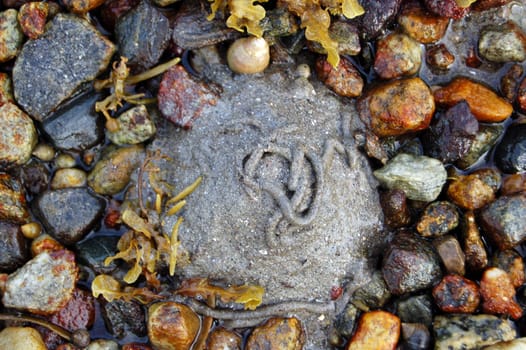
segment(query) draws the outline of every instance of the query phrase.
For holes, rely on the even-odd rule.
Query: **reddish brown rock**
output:
[[[470,271],[477,272],[483,270],[488,265],[488,256],[477,225],[473,211],[467,211],[464,215],[463,219],[461,244],[466,258],[466,266]]]
[[[517,173],[508,176],[504,178],[501,190],[501,195],[507,195],[526,191],[526,173]]]
[[[345,350],[379,349],[384,350],[394,350],[400,337],[401,322],[397,316],[385,311],[378,310],[364,313],[360,318],[356,331]]]
[[[443,311],[449,313],[471,313],[475,312],[480,302],[479,288],[476,283],[468,279],[458,275],[446,275],[438,285],[434,287],[432,293],[437,306]]]
[[[424,0],[424,3],[427,9],[436,14],[440,16],[455,19],[459,19],[465,16],[469,13],[469,7],[463,8],[458,5],[456,0]]]
[[[432,242],[439,255],[448,273],[453,274],[464,276],[465,272],[465,255],[460,246],[460,244],[454,236],[450,235],[446,235],[436,239]]]
[[[407,198],[404,191],[397,189],[389,190],[380,194],[380,203],[382,207],[386,224],[391,228],[397,228],[401,227],[406,226],[410,223],[411,217],[409,209],[407,205]]]
[[[446,31],[450,19],[444,17],[438,16],[428,12],[421,6],[419,2],[412,1],[403,5],[403,7],[398,16],[398,22],[409,36],[421,43],[425,44],[434,43],[443,37]]]
[[[40,1],[42,2],[29,2],[21,6],[18,15],[18,20],[23,32],[27,37],[31,39],[35,39],[44,33],[44,29],[49,11],[49,6],[47,2]]]
[[[319,57],[316,62],[316,67],[315,67],[318,78],[327,86],[332,90],[339,95],[347,97],[356,97],[361,95],[364,84],[363,80],[355,67],[349,61],[344,58],[341,58],[337,68],[333,68],[332,66],[325,57]]]
[[[397,80],[384,83],[366,92],[358,102],[358,110],[361,119],[371,131],[380,137],[400,135],[425,129],[428,127],[435,109],[434,101],[429,88],[420,78],[411,78],[407,79]]]
[[[406,34],[400,33],[392,33],[377,40],[376,54],[374,64],[374,69],[379,76],[384,79],[391,79],[414,74],[419,70],[421,63],[421,53],[420,44]]]
[[[503,96],[508,102],[513,103],[515,100],[520,83],[520,78],[524,71],[523,67],[519,64],[515,64],[510,67],[508,71],[502,76],[500,83],[500,90]]]
[[[233,350],[242,350],[242,339],[240,335],[234,332],[221,327],[219,327],[210,332],[207,341],[207,350],[226,350],[224,349]]]
[[[64,5],[69,8],[70,11],[79,14],[85,14],[90,11],[100,6],[104,3],[105,0],[63,0]]]
[[[479,0],[472,4],[471,8],[475,11],[483,11],[492,8],[501,6],[506,4],[510,2],[512,0]]]
[[[454,55],[452,54],[444,44],[437,44],[426,49],[426,61],[428,65],[434,68],[439,69],[445,70],[449,68],[454,63],[455,59]]]
[[[272,318],[260,326],[256,327],[248,338],[245,348],[247,350],[279,349],[288,350],[302,350],[305,339],[303,330],[300,321],[295,318]]]
[[[493,256],[492,261],[492,265],[501,269],[505,271],[508,275],[512,284],[515,288],[519,288],[526,281],[524,268],[525,266],[522,257],[514,250],[507,250],[498,252]]]
[[[504,99],[500,97],[493,91],[487,87],[481,84],[464,77],[458,77],[447,85],[434,91],[434,99],[437,104],[448,106],[453,106],[464,99],[469,105],[471,111],[478,121],[493,123],[502,121],[510,116],[513,111],[512,105]]]
[[[514,299],[516,293],[512,283],[509,278],[507,272],[495,267],[491,267],[484,271],[480,284],[480,291],[483,301],[482,308],[485,313],[503,315],[508,315],[515,319],[522,317],[523,311],[519,304]]]

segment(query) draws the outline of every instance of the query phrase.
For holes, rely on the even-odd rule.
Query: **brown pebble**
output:
[[[485,313],[501,315],[508,315],[515,319],[522,317],[523,311],[519,304],[514,299],[516,293],[512,283],[509,278],[507,272],[495,267],[490,267],[484,271],[480,283],[480,291],[483,301],[482,308]]]
[[[260,326],[256,327],[250,335],[245,346],[245,350],[277,349],[288,350],[301,350],[305,341],[304,331],[303,330],[300,321],[296,318],[272,318]]]
[[[500,97],[491,89],[479,83],[463,77],[458,77],[447,85],[434,91],[434,98],[436,103],[447,106],[452,106],[463,100],[469,104],[471,111],[478,121],[491,123],[500,122],[508,118],[513,113],[513,108],[511,104],[504,99]]]
[[[448,273],[452,274],[463,275],[465,274],[465,255],[460,246],[460,244],[454,236],[450,235],[445,235],[447,236],[440,237],[434,240],[433,243]]]
[[[500,251],[495,254],[492,258],[492,265],[501,269],[505,271],[508,275],[514,287],[517,288],[526,282],[524,267],[525,268],[523,260],[521,256],[514,250],[510,249],[508,250]]]
[[[511,103],[515,100],[519,86],[520,82],[520,78],[522,75],[524,70],[520,64],[515,64],[510,67],[508,71],[502,76],[500,83],[500,90],[504,98]]]
[[[445,70],[451,67],[455,60],[454,56],[448,49],[444,44],[437,44],[426,49],[426,61],[428,65],[434,68],[439,69]]]
[[[240,335],[234,332],[221,327],[219,327],[211,331],[208,337],[206,349],[209,350],[240,350],[242,347],[242,339]]]
[[[477,225],[473,211],[468,211],[464,213],[462,229],[462,238],[461,243],[466,259],[466,266],[470,271],[477,272],[483,270],[488,265],[488,256]]]
[[[447,192],[447,194],[450,200],[459,206],[464,209],[473,210],[481,208],[495,199],[495,193],[493,188],[480,179],[479,176],[473,174],[465,176],[460,175],[455,179],[450,182]]]
[[[105,0],[63,0],[64,5],[69,8],[72,12],[79,14],[85,14],[90,11],[100,6],[104,3]]]
[[[448,18],[437,16],[427,11],[421,6],[419,2],[412,2],[408,1],[403,7],[398,16],[398,22],[409,36],[421,43],[425,44],[434,43],[443,37],[446,31],[449,22]]]
[[[376,310],[378,311],[365,312],[360,318],[356,331],[347,346],[345,350],[352,350],[375,349],[388,350],[395,349],[400,337],[401,323],[400,319],[396,316],[386,311]]]
[[[520,192],[526,191],[526,173],[517,173],[508,176],[504,178],[501,190],[501,195],[508,195]]]
[[[349,61],[342,57],[337,67],[335,68],[329,63],[325,57],[319,57],[316,62],[315,70],[319,79],[328,87],[340,96],[351,97],[358,97],[362,92],[364,82],[356,68]]]
[[[379,76],[384,79],[391,79],[414,74],[419,70],[421,63],[421,51],[420,44],[406,34],[398,33],[392,33],[377,40],[376,54],[374,64],[374,69]]]
[[[432,293],[437,306],[443,311],[449,313],[471,313],[475,312],[479,305],[480,301],[479,288],[476,283],[464,277],[457,275],[446,275],[438,285],[434,287]]]
[[[382,207],[386,223],[390,228],[397,228],[401,227],[406,226],[410,223],[411,217],[409,209],[407,205],[407,198],[404,191],[397,189],[393,189],[380,194],[380,203]]]
[[[419,131],[428,127],[435,110],[435,104],[429,88],[421,79],[417,77],[386,82],[377,86],[367,92],[359,99],[357,107],[361,119],[370,130],[375,134],[380,137],[401,135],[407,133]]]
[[[51,236],[47,234],[41,234],[31,242],[31,254],[33,257],[43,252],[47,252],[58,251],[64,249],[64,246]]]
[[[454,205],[447,201],[438,201],[432,203],[426,207],[419,220],[416,227],[419,234],[425,237],[437,237],[445,234],[458,226],[459,220],[457,209]]]
[[[49,11],[49,7],[47,2],[42,1],[40,2],[29,2],[21,6],[18,15],[18,20],[21,28],[23,32],[27,37],[31,39],[35,39],[41,36],[44,32],[46,22]]]

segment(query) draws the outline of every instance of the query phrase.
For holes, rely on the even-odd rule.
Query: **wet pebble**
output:
[[[43,341],[41,336],[37,330],[33,328],[29,327],[5,327],[0,333],[0,349],[20,349],[43,350],[48,350],[45,344]]]
[[[114,45],[85,20],[75,16],[64,14],[57,14],[49,24],[44,35],[37,39],[26,42],[17,58],[13,70],[13,81],[15,98],[21,107],[32,117],[39,121],[43,121],[64,101],[80,88],[83,83],[91,81],[100,73],[106,69],[114,52]],[[70,67],[75,67],[74,73],[64,74],[64,72],[72,72]],[[67,37],[63,34],[67,32]]]
[[[65,249],[64,246],[55,239],[46,233],[45,233],[40,235],[31,242],[31,255],[34,257],[43,252],[48,252],[48,253]]]
[[[111,31],[114,29],[116,23],[122,16],[128,12],[137,5],[139,4],[140,0],[107,0],[99,7],[100,19],[102,23],[105,28]]]
[[[391,294],[386,284],[381,271],[377,270],[373,274],[370,281],[363,287],[358,289],[353,295],[351,301],[356,305],[365,306],[365,308],[374,309],[378,309],[383,307],[391,297]]]
[[[436,304],[441,311],[448,313],[472,313],[476,311],[480,302],[479,288],[476,283],[464,277],[457,275],[448,275],[443,277],[440,283],[434,287],[432,292]]]
[[[510,67],[508,71],[502,76],[500,83],[500,90],[504,98],[505,98],[511,103],[515,101],[519,87],[520,83],[520,79],[524,71],[523,67],[519,64],[515,64]]]
[[[425,55],[426,59],[426,63],[433,68],[442,70],[446,70],[450,68],[453,64],[455,60],[455,57],[444,44],[440,44],[434,45],[427,48]]]
[[[104,3],[104,0],[63,0],[64,5],[72,12],[81,15],[83,15],[90,11],[95,9],[100,6]]]
[[[20,229],[19,225],[4,221],[0,221],[0,272],[11,272],[25,263],[29,256],[27,242]]]
[[[499,251],[494,254],[491,260],[491,265],[500,269],[507,273],[514,288],[519,288],[526,281],[524,268],[525,268],[524,262],[522,258],[515,250],[509,249],[510,250]]]
[[[402,8],[398,15],[397,21],[408,35],[419,42],[425,44],[433,43],[441,39],[445,34],[449,21],[449,19],[431,14],[427,11],[417,2],[409,2],[404,3]]]
[[[98,100],[102,99],[101,95],[95,94],[90,94],[79,97],[56,112],[41,125],[43,129],[55,147],[62,150],[77,151],[83,151],[102,142],[104,137],[104,128],[102,120],[94,110],[93,106]]]
[[[127,301],[118,299],[110,302],[103,300],[101,303],[101,313],[104,319],[105,324],[109,332],[119,339],[123,338],[128,334],[132,333],[139,337],[147,335],[147,330],[145,320],[145,313],[143,307],[135,301]]]
[[[378,310],[365,313],[361,316],[355,333],[348,344],[345,350],[357,350],[371,348],[377,348],[381,343],[382,349],[395,349],[400,337],[401,323],[399,318],[393,314],[385,311]]]
[[[9,275],[3,296],[2,301],[5,307],[17,309],[32,312],[36,314],[47,315],[52,314],[60,310],[72,297],[75,286],[77,280],[78,270],[73,253],[67,250],[60,250],[49,253],[45,252],[39,254],[13,273]],[[40,278],[35,278],[35,276],[40,276]]]
[[[428,127],[435,109],[433,97],[429,88],[420,78],[408,78],[384,83],[366,92],[359,100],[357,106],[359,114],[361,119],[371,131],[380,137],[401,135],[406,133],[418,131],[425,129]]]
[[[465,16],[469,13],[469,7],[463,8],[459,6],[455,0],[424,0],[424,4],[428,10],[438,15],[438,16],[455,19],[459,19]]]
[[[450,182],[448,187],[447,194],[449,199],[461,208],[470,210],[479,209],[492,202],[495,198],[495,192],[492,187],[483,181],[480,177],[475,174],[471,174],[465,176],[459,175]]]
[[[50,174],[48,170],[43,163],[39,162],[30,162],[20,168],[20,172],[19,175],[25,189],[29,194],[35,195],[47,190],[50,179]]]
[[[407,231],[403,231],[395,235],[391,244],[388,248],[384,256],[382,264],[382,272],[386,283],[392,294],[398,295],[423,290],[432,286],[438,282],[442,276],[440,265],[440,259],[432,245],[427,241],[412,233]]]
[[[483,209],[480,214],[480,224],[484,232],[500,250],[504,250],[515,247],[526,239],[526,221],[522,219],[526,216],[526,193],[518,193],[507,196],[502,196]]]
[[[404,299],[400,299],[395,302],[396,314],[401,318],[402,322],[419,324],[423,324],[426,326],[431,326],[433,319],[433,302],[431,297],[427,294],[423,294],[421,295],[416,295],[408,297]]]
[[[501,6],[506,4],[510,2],[512,0],[479,0],[472,4],[472,9],[476,11],[482,11]]]
[[[469,150],[476,136],[479,129],[479,124],[477,120],[471,112],[469,106],[465,101],[462,101],[448,109],[445,113],[436,113],[434,118],[422,139],[426,155],[440,160],[445,163],[452,163],[462,158]]]
[[[119,344],[116,342],[112,340],[101,339],[98,339],[91,341],[89,345],[86,349],[87,350],[119,350]]]
[[[318,77],[323,83],[340,96],[351,97],[357,97],[361,95],[364,84],[363,80],[360,75],[360,74],[350,61],[344,58],[341,58],[337,68],[332,67],[325,57],[319,57],[316,62],[315,69]]]
[[[61,153],[55,158],[54,163],[57,169],[65,169],[72,168],[76,165],[76,161],[74,157],[72,155],[65,153]]]
[[[394,21],[402,2],[401,0],[362,0],[360,3],[366,12],[356,20],[360,25],[363,37],[367,40],[373,39],[380,35],[387,25]]]
[[[462,219],[462,234],[461,243],[466,259],[466,266],[468,270],[476,272],[483,270],[488,265],[488,256],[477,225],[473,211],[466,211]]]
[[[113,260],[109,265],[104,265],[104,260],[109,256],[114,256],[117,252],[117,243],[120,237],[116,236],[95,236],[97,237],[90,238],[77,243],[76,248],[77,253],[76,253],[78,260],[92,269],[98,274],[107,274],[114,270],[117,266]]]
[[[145,105],[138,105],[119,115],[117,119],[119,126],[118,130],[112,131],[107,130],[107,136],[110,140],[112,142],[117,145],[132,144],[137,144],[146,141],[155,135],[156,129],[155,125]]]
[[[441,237],[434,240],[433,243],[438,253],[447,272],[452,274],[465,275],[465,255],[461,248],[459,241],[455,237],[451,235],[446,235]]]
[[[207,341],[207,350],[242,350],[242,339],[240,335],[234,332],[221,327],[219,327],[212,330],[209,335]]]
[[[425,350],[429,348],[431,341],[431,336],[429,330],[427,326],[423,324],[413,323],[401,323],[402,337],[402,341],[401,345],[404,350]]]
[[[447,177],[447,173],[442,163],[436,159],[424,156],[417,156],[401,153],[391,160],[382,168],[374,171],[374,175],[385,188],[392,189],[398,189],[403,190],[409,199],[430,202],[436,199],[440,193]]]
[[[194,340],[198,333],[200,326],[200,321],[198,316],[186,305],[174,302],[168,301],[152,304],[148,310],[148,319],[147,324],[149,340],[155,349],[160,350],[189,350]],[[273,334],[273,338],[276,339],[276,334]]]
[[[524,61],[526,58],[526,35],[519,26],[512,22],[508,22],[497,26],[490,26],[482,29],[478,44],[478,51],[481,57],[489,61],[496,62]]]
[[[425,208],[416,226],[418,232],[424,237],[437,237],[443,235],[457,227],[459,222],[459,215],[456,207],[448,201],[438,201],[430,204]]]
[[[0,204],[0,220],[5,220],[17,223],[26,223],[29,218],[29,212],[22,184],[19,179],[12,176],[6,173],[0,173]]]
[[[504,341],[513,340],[516,336],[516,330],[512,320],[501,318],[491,315],[481,314],[479,315],[453,315],[449,316],[439,315],[435,317],[433,324],[433,330],[435,338],[435,350],[451,350],[474,349]]]
[[[500,342],[498,343],[484,348],[484,350],[520,350],[526,348],[526,338],[519,338],[510,341],[504,342]]]
[[[129,182],[133,171],[137,169],[141,163],[145,154],[144,148],[140,145],[132,145],[134,146],[117,148],[110,150],[97,162],[95,166],[88,175],[88,185],[96,192],[103,195],[113,195],[123,190]]]
[[[359,31],[353,24],[345,21],[333,20],[329,28],[329,36],[338,43],[338,53],[341,55],[347,55],[354,56],[360,53],[361,49],[361,46],[359,38]],[[320,54],[326,55],[327,51],[317,42],[309,42],[308,46],[310,50]]]
[[[434,98],[436,103],[442,105],[450,107],[464,100],[468,103],[471,111],[478,121],[491,123],[503,121],[509,117],[513,111],[512,105],[504,99],[500,97],[491,89],[479,83],[464,77],[457,77],[445,86],[434,91]]]
[[[36,129],[31,118],[15,105],[11,103],[6,103],[0,106],[0,122],[2,126],[2,132],[0,132],[0,165],[5,168],[15,165],[21,165],[25,163],[30,159],[32,152],[38,141],[38,137]]]
[[[503,195],[507,195],[526,191],[526,173],[516,173],[518,174],[513,174],[505,177],[502,184],[501,193]]]
[[[245,350],[256,350],[268,348],[274,349],[293,350],[299,350],[303,349],[305,338],[301,323],[297,318],[276,318],[278,317],[270,319],[263,324],[254,328],[246,343]]]
[[[338,334],[349,339],[352,335],[358,320],[360,314],[360,310],[356,306],[349,302],[344,308],[342,312],[338,315],[335,321],[335,328]]]
[[[485,270],[480,281],[480,292],[483,301],[482,306],[483,312],[490,314],[505,315],[509,315],[514,319],[518,319],[522,316],[523,311],[519,304],[514,300],[516,291],[508,275],[505,271],[495,267],[490,267]]]
[[[68,245],[74,244],[81,239],[94,227],[99,223],[104,211],[105,201],[101,198],[90,193],[87,188],[65,188],[67,189],[50,190],[43,193],[34,200],[33,205],[34,213],[40,220],[48,233],[52,235],[62,243]]]
[[[17,56],[23,44],[24,36],[18,23],[18,12],[14,9],[7,9],[7,10],[0,12],[0,62],[6,62]]]
[[[29,2],[22,5],[19,10],[18,17],[19,23],[23,33],[30,39],[36,39],[41,36],[44,32],[45,26],[47,19],[49,11],[49,6],[47,2],[42,1],[38,2]]]
[[[129,344],[124,344],[121,349],[122,350],[153,350],[149,345],[140,343],[127,343]]]
[[[469,149],[462,158],[456,161],[455,165],[462,169],[465,169],[476,163],[497,141],[499,137],[502,133],[504,129],[502,125],[483,124],[479,124],[479,130],[476,135]]]
[[[154,66],[159,60],[164,51],[167,47],[171,36],[170,26],[168,20],[165,15],[148,1],[141,1],[141,3],[119,19],[115,27],[116,42],[119,48],[120,55],[128,58],[128,64],[132,71],[143,71]]]
[[[495,153],[495,160],[498,167],[505,173],[514,173],[526,171],[526,123],[512,125],[507,129],[501,142],[497,145]]]
[[[411,222],[411,215],[407,203],[407,198],[404,191],[398,189],[394,189],[380,193],[380,203],[383,210],[385,223],[391,228],[397,228],[401,227],[406,226]]]
[[[376,41],[376,54],[374,64],[374,69],[379,76],[384,79],[391,79],[415,74],[419,70],[421,63],[421,51],[420,44],[409,36],[402,33],[393,33],[381,38]]]
[[[0,72],[0,104],[13,103],[15,103],[12,88],[12,83],[10,75],[6,73]]]
[[[53,190],[66,188],[77,187],[82,187],[86,186],[87,182],[87,175],[85,171],[81,169],[75,168],[65,168],[61,169],[58,169],[53,176],[50,186]]]
[[[30,222],[19,227],[24,237],[31,240],[37,238],[42,232],[42,227],[38,222],[34,221],[35,222]]]

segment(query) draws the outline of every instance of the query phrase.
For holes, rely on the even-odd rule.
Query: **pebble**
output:
[[[508,118],[513,113],[513,108],[511,104],[504,99],[498,96],[494,91],[479,83],[464,77],[457,77],[445,86],[434,91],[434,99],[437,104],[450,107],[464,100],[468,103],[471,111],[478,121],[492,123],[500,122]]]
[[[403,340],[401,344],[404,350],[428,350],[431,342],[431,336],[429,330],[427,326],[423,324],[413,323],[401,323],[402,337]]]
[[[401,5],[402,1],[400,0],[362,0],[360,3],[366,12],[363,15],[354,20],[359,23],[364,40],[371,40],[379,36],[388,25],[394,21]]]
[[[514,339],[516,335],[515,327],[512,321],[507,319],[501,318],[492,315],[481,314],[477,315],[437,315],[434,320],[433,325],[433,330],[435,338],[435,350],[452,350],[477,349],[503,341],[508,341]]]
[[[95,111],[93,107],[96,102],[102,99],[101,95],[95,94],[87,94],[78,97],[56,112],[42,124],[42,128],[55,147],[61,150],[81,152],[103,142],[104,136],[104,124],[99,116]]]
[[[22,167],[21,166],[19,176],[28,194],[37,195],[48,189],[48,185],[50,180],[50,173],[46,166],[41,162],[36,162],[30,161]]]
[[[462,222],[462,234],[461,243],[466,259],[466,266],[469,271],[478,272],[486,268],[488,264],[488,256],[477,225],[473,211],[465,211]]]
[[[457,274],[463,276],[465,273],[465,255],[461,248],[459,241],[455,237],[451,235],[445,235],[434,240],[433,244],[438,253],[447,272],[451,274]]]
[[[31,255],[34,257],[41,253],[46,252],[50,253],[55,251],[59,251],[65,249],[64,246],[55,239],[47,234],[45,233],[40,235],[35,239],[31,243]]]
[[[22,184],[19,179],[12,176],[6,173],[0,173],[0,204],[0,220],[10,221],[16,223],[23,224],[27,222],[29,218],[29,212]]]
[[[122,350],[153,350],[149,345],[140,343],[127,343],[129,344],[124,344],[121,349]]]
[[[352,303],[359,306],[364,306],[369,309],[377,309],[381,308],[388,302],[391,297],[391,294],[382,275],[381,271],[375,270],[370,280],[367,285],[355,291],[351,300]]]
[[[46,31],[40,38],[26,42],[17,58],[13,70],[14,95],[19,105],[32,117],[39,121],[46,120],[56,108],[78,90],[83,84],[92,80],[107,67],[114,52],[114,45],[104,37],[88,22],[76,16],[65,14],[57,14],[49,23]],[[74,73],[64,73],[71,72],[71,67],[75,67]],[[64,35],[67,31],[68,35]]]
[[[116,148],[108,151],[96,164],[88,175],[88,184],[95,192],[104,195],[114,195],[121,191],[126,187],[130,180],[132,172],[136,170],[140,165],[145,155],[144,147],[140,145],[131,145],[133,146]]]
[[[526,111],[526,76],[520,83],[520,84],[517,90],[517,94],[516,98],[520,108],[522,111]]]
[[[11,272],[20,267],[25,263],[29,256],[28,251],[28,244],[21,231],[19,225],[4,221],[0,221],[0,272],[5,273]]]
[[[0,349],[20,349],[43,350],[48,350],[45,344],[43,341],[41,336],[37,330],[33,328],[29,327],[5,327],[0,333]]]
[[[87,175],[85,171],[81,169],[75,168],[65,168],[63,169],[58,169],[53,176],[50,186],[52,190],[68,188],[75,187],[85,187],[87,184]]]
[[[495,160],[498,167],[505,173],[517,173],[526,171],[526,123],[516,124],[512,125],[507,129],[501,142],[497,146],[495,152]]]
[[[459,220],[459,215],[456,207],[448,201],[437,201],[430,204],[426,207],[417,223],[416,228],[420,235],[424,237],[438,237],[444,235],[458,226]]]
[[[407,198],[404,191],[398,189],[394,189],[380,193],[380,203],[382,207],[384,215],[384,218],[386,225],[393,229],[406,226],[411,222],[411,215],[407,203]]]
[[[520,338],[505,342],[500,342],[498,343],[484,348],[484,350],[521,350],[525,348],[526,348],[526,338]]]
[[[138,5],[119,19],[116,24],[115,29],[116,42],[119,48],[119,54],[124,57],[128,58],[128,66],[135,72],[142,72],[156,65],[164,51],[168,46],[171,35],[169,21],[161,11],[147,1],[141,1]]]
[[[429,88],[420,78],[414,78],[402,79],[383,83],[368,91],[366,91],[358,101],[357,107],[361,119],[370,130],[375,134],[380,137],[401,135],[426,129],[429,125],[435,109],[435,105],[433,97]]]
[[[492,187],[483,181],[480,177],[475,174],[465,175],[457,175],[457,177],[450,181],[447,192],[448,198],[454,203],[463,209],[472,210],[479,209],[492,202],[495,198],[495,192]]]
[[[387,79],[392,79],[415,74],[419,70],[421,63],[421,51],[420,44],[409,36],[402,33],[392,33],[384,37],[380,38],[376,41],[376,54],[374,64],[374,69],[380,78]]]
[[[316,69],[317,76],[325,85],[340,96],[351,97],[357,97],[361,95],[364,83],[357,69],[353,66],[351,62],[344,58],[341,58],[337,68],[332,67],[325,57],[319,57],[316,62],[315,71]]]
[[[106,130],[107,138],[116,145],[135,144],[143,142],[153,137],[156,131],[155,123],[150,116],[147,109],[144,105],[138,105],[119,115],[117,119],[119,127],[117,131],[113,131]]]
[[[56,156],[55,161],[55,166],[59,169],[65,169],[72,168],[76,165],[76,161],[74,157],[72,155],[65,153],[63,153]]]
[[[296,318],[279,318],[275,317],[270,319],[263,324],[254,328],[247,341],[245,346],[245,350],[256,350],[268,348],[274,349],[293,350],[299,350],[303,349],[305,337],[300,321]]]
[[[402,231],[396,235],[385,253],[382,264],[382,272],[386,283],[391,293],[395,295],[401,295],[426,289],[439,282],[442,275],[440,264],[440,259],[432,245],[427,241],[412,233],[407,231]]]
[[[18,16],[18,20],[23,33],[30,39],[36,39],[44,33],[46,21],[49,13],[49,3],[42,1],[38,2],[28,2],[22,5],[19,10]]]
[[[139,337],[145,336],[147,333],[147,326],[145,321],[146,317],[143,307],[138,303],[134,301],[128,301],[120,299],[117,299],[109,302],[102,300],[100,304],[102,316],[104,316],[105,324],[109,332],[119,339],[123,338],[131,333]]]
[[[404,299],[400,299],[395,302],[396,310],[396,314],[401,318],[402,322],[418,324],[422,324],[426,326],[431,326],[433,319],[433,302],[431,297],[428,293],[420,295],[415,295]]]
[[[508,102],[512,103],[515,101],[520,84],[520,79],[524,71],[523,67],[519,64],[515,64],[510,67],[502,77],[500,83],[500,90],[503,96]]]
[[[506,176],[503,180],[501,191],[501,195],[507,195],[526,191],[526,173],[517,173]]]
[[[242,339],[240,335],[234,332],[221,327],[217,327],[212,330],[209,335],[207,341],[207,350],[242,350]]]
[[[67,250],[60,250],[52,252],[43,252],[39,254],[9,276],[7,280],[2,300],[4,307],[27,311],[41,315],[47,315],[52,314],[60,310],[72,297],[78,274],[78,270],[73,253]],[[36,279],[35,276],[41,276]]]
[[[55,151],[53,147],[47,144],[43,143],[38,143],[33,150],[32,155],[39,159],[40,160],[46,162],[48,162],[54,159],[55,155]]]
[[[507,196],[502,196],[486,207],[481,211],[479,222],[484,232],[500,250],[504,250],[512,248],[518,245],[526,239],[526,221],[522,219],[526,216],[526,193],[518,193]]]
[[[479,124],[477,120],[471,112],[469,106],[465,101],[461,101],[448,109],[445,113],[436,113],[434,119],[429,127],[425,132],[423,139],[423,143],[426,155],[436,158],[445,163],[452,163],[462,158],[469,150],[476,136],[479,129]]]
[[[24,36],[18,23],[18,12],[14,9],[8,9],[0,13],[0,62],[6,62],[16,57],[21,49],[23,44]]]
[[[347,346],[346,350],[377,349],[393,350],[395,349],[400,337],[401,323],[400,319],[395,315],[385,311],[378,310],[364,313],[360,318],[356,331]]]
[[[506,271],[500,269],[495,267],[489,267],[484,272],[480,281],[480,292],[483,301],[482,306],[483,312],[490,314],[509,315],[515,320],[522,317],[523,311],[519,304],[514,300],[516,291]]]
[[[347,303],[344,308],[344,309],[337,317],[334,324],[338,334],[346,338],[350,338],[353,334],[356,325],[360,314],[360,310],[356,306],[351,303]]]
[[[463,8],[459,6],[455,0],[424,0],[423,2],[428,10],[432,12],[441,17],[443,17],[455,19],[459,19],[467,15],[470,11],[469,7]]]
[[[193,342],[199,331],[200,325],[199,317],[187,306],[183,304],[170,301],[151,304],[148,309],[147,323],[148,333],[148,337],[151,343],[156,350],[189,350]],[[274,339],[278,336],[273,333]]]
[[[2,105],[8,103],[15,103],[12,88],[12,84],[10,75],[6,73],[0,72],[0,104]]]
[[[361,50],[361,47],[358,28],[351,23],[339,20],[332,20],[329,29],[329,34],[330,38],[338,43],[338,53],[341,55],[347,55],[354,56],[359,54]],[[327,55],[327,51],[317,42],[308,42],[308,46],[311,51],[324,55]]]
[[[72,12],[77,14],[80,15],[84,15],[88,13],[88,12],[97,8],[103,4],[105,0],[63,0],[64,5]]]
[[[119,344],[116,342],[111,340],[101,339],[98,339],[91,341],[89,345],[86,349],[87,350],[119,350]]]
[[[482,29],[479,39],[478,46],[478,51],[481,57],[489,61],[503,63],[512,61],[516,61],[520,62],[526,60],[526,35],[519,26],[512,22],[508,22],[497,26],[489,26]]]
[[[64,188],[66,189],[50,190],[43,193],[34,200],[33,204],[34,214],[38,217],[48,233],[65,245],[71,245],[82,239],[87,233],[99,223],[104,212],[105,203],[104,199],[92,194],[87,188]]]
[[[524,267],[525,268],[524,262],[522,258],[515,250],[509,249],[510,250],[499,251],[494,254],[491,260],[491,265],[505,271],[507,273],[510,280],[514,288],[518,288],[526,282]]]
[[[374,175],[385,188],[392,189],[399,189],[405,192],[407,198],[426,202],[430,202],[436,199],[440,193],[447,178],[447,173],[442,163],[436,159],[425,156],[415,156],[403,153],[399,153],[396,157],[392,159],[382,168],[374,171]]]
[[[0,163],[3,168],[13,166],[25,164],[30,158],[34,148],[38,141],[38,137],[36,129],[31,118],[14,104],[8,102],[0,106],[0,122],[2,126],[2,132],[0,132]]]
[[[89,267],[98,274],[110,274],[117,266],[114,260],[107,267],[103,261],[109,256],[114,256],[117,252],[117,243],[120,237],[116,236],[95,236],[95,237],[84,240],[76,244],[77,259],[85,265]]]
[[[471,7],[473,11],[482,11],[497,7],[499,7],[506,4],[510,2],[512,0],[479,0],[474,3],[473,3]]]
[[[441,39],[445,33],[450,19],[434,15],[425,10],[418,2],[405,2],[400,12],[399,12],[397,20],[406,33],[414,39],[423,44],[428,44],[433,43]]]
[[[480,301],[479,288],[476,283],[464,277],[453,274],[444,276],[440,283],[434,287],[432,293],[436,304],[441,311],[448,313],[474,313],[478,308]]]
[[[455,61],[455,57],[450,51],[444,44],[440,43],[441,44],[434,45],[427,48],[425,53],[426,57],[426,63],[432,68],[443,70],[447,70],[452,66]]]
[[[479,124],[479,130],[472,143],[471,146],[467,152],[463,157],[456,161],[455,165],[462,169],[466,169],[475,164],[497,141],[504,130],[503,125],[493,124]]]

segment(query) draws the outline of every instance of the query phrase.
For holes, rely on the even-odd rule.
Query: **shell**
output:
[[[247,37],[245,38],[241,38],[235,41],[229,48],[227,54],[227,61],[231,70],[237,73],[244,74],[252,74],[264,71],[269,64],[270,58],[269,46],[265,39],[254,37]]]

